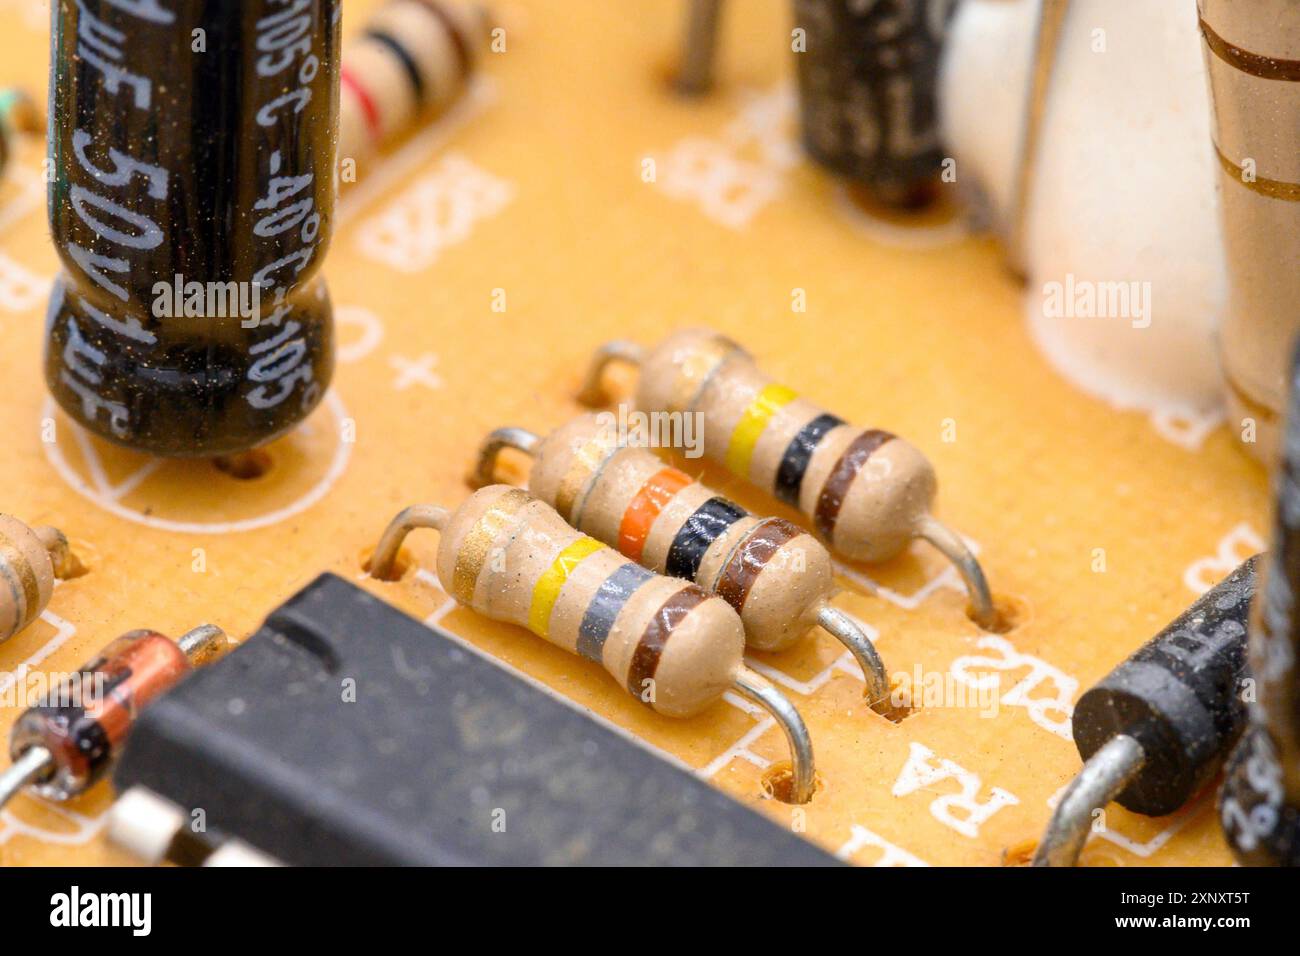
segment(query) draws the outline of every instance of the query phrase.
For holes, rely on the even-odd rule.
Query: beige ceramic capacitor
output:
[[[45,526],[31,528],[12,516],[0,514],[0,642],[7,640],[27,627],[41,614],[51,598],[55,578],[68,576],[74,563],[66,537],[56,528]]]
[[[744,628],[729,604],[692,584],[649,572],[600,542],[569,527],[551,507],[523,490],[494,484],[478,491],[453,512],[431,505],[405,509],[389,524],[370,562],[371,574],[390,580],[401,543],[412,528],[431,527],[441,531],[436,570],[443,589],[458,602],[491,619],[519,625],[559,647],[602,665],[628,692],[659,713],[676,718],[692,717],[717,702],[727,690],[736,690],[769,711],[785,732],[792,750],[795,803],[810,799],[813,785],[812,751],[806,728],[793,705],[764,678],[744,665]]]
[[[1229,0],[1199,0],[1200,24],[1212,98],[1214,149],[1218,166],[1225,249],[1229,280],[1229,303],[1218,338],[1230,415],[1228,424],[1254,456],[1269,464],[1276,459],[1280,414],[1286,398],[1287,363],[1300,325],[1300,80],[1300,4],[1292,0],[1260,0],[1247,4]]]
[[[736,474],[802,511],[822,540],[837,552],[855,561],[880,562],[898,555],[915,537],[927,540],[952,560],[966,581],[974,619],[985,628],[995,628],[998,619],[983,571],[964,541],[930,514],[938,484],[932,464],[914,446],[889,432],[852,426],[766,376],[741,346],[710,330],[690,329],[676,333],[650,352],[632,343],[611,342],[596,354],[580,398],[591,405],[605,402],[602,374],[612,361],[630,361],[641,367],[634,405],[643,413],[699,414],[704,422],[703,452]]]
[[[782,651],[803,640],[814,626],[822,625],[851,651],[862,668],[870,701],[884,705],[889,696],[889,681],[883,664],[864,631],[829,602],[835,590],[831,557],[815,538],[784,519],[754,515],[662,460],[640,443],[641,435],[621,435],[612,413],[584,414],[543,438],[520,428],[499,429],[490,434],[480,450],[475,482],[482,485],[495,481],[495,463],[502,448],[514,448],[534,457],[529,490],[555,509],[571,526],[617,549],[628,558],[657,573],[687,580],[724,599],[741,617],[749,647],[764,651]]]

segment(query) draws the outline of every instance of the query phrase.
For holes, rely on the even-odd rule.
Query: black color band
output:
[[[399,40],[387,32],[373,28],[366,30],[365,36],[380,43],[388,48],[402,66],[409,79],[417,104],[422,106],[425,101],[424,81],[418,65]]]
[[[676,535],[669,549],[665,570],[669,576],[694,581],[704,555],[712,543],[724,534],[728,528],[747,514],[743,508],[722,497],[713,497],[700,506],[686,521]]]
[[[801,485],[812,455],[827,433],[843,424],[843,420],[829,413],[823,413],[807,423],[791,441],[785,451],[776,475],[773,492],[778,499],[795,507],[799,504]]]

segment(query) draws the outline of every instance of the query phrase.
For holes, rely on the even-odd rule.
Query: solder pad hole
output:
[[[1020,626],[1026,615],[1026,608],[1020,600],[1012,597],[1000,596],[994,596],[994,607],[996,619],[993,625],[987,629],[989,633],[1005,634]],[[967,617],[974,620],[973,609],[968,605],[966,611]]]
[[[1035,840],[1029,839],[1003,848],[1001,854],[1001,865],[1005,867],[1022,867],[1030,865],[1039,843]]]
[[[392,582],[401,581],[413,567],[414,563],[412,557],[405,549],[400,549],[388,574],[384,575],[373,574],[372,567],[373,549],[365,549],[360,556],[360,563],[364,571],[376,579],[381,581]]]
[[[772,764],[763,774],[761,783],[765,796],[792,805],[800,805],[793,799],[794,785],[793,766],[787,761],[779,761]],[[815,794],[823,787],[819,777],[814,776],[813,793]]]
[[[255,480],[265,476],[272,468],[273,461],[269,453],[262,449],[254,449],[249,451],[213,458],[213,465],[220,471],[237,480],[246,481]]]
[[[914,714],[918,710],[910,702],[900,703],[895,703],[892,697],[887,700],[873,705],[871,709],[877,714],[894,724],[898,724]]]

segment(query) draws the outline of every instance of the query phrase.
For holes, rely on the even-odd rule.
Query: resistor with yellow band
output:
[[[192,667],[209,659],[225,644],[225,633],[211,625],[201,625],[175,641],[148,629],[130,632],[118,638],[44,700],[22,713],[10,733],[11,766],[0,777],[0,808],[24,787],[31,786],[42,797],[61,801],[84,792],[104,776],[125,743],[142,708],[179,681]]]
[[[31,528],[12,516],[0,514],[0,643],[6,641],[33,623],[50,601],[55,579],[72,576],[78,566],[64,534],[56,528],[45,526]]]
[[[371,18],[363,32],[346,47],[341,72],[341,86],[339,158],[362,160],[414,124],[419,117],[441,112],[459,96],[473,72],[489,37],[492,20],[482,6],[430,0],[391,0]]]
[[[879,563],[898,555],[912,539],[923,537],[955,563],[969,590],[973,619],[984,628],[994,628],[999,620],[983,571],[964,541],[930,514],[938,486],[933,466],[915,446],[883,430],[858,428],[825,411],[764,375],[741,346],[712,331],[697,329],[678,332],[649,353],[634,343],[610,342],[597,353],[582,390],[580,400],[593,405],[604,403],[603,372],[612,361],[627,361],[642,367],[634,405],[643,413],[700,414],[705,454],[807,515],[818,534],[835,551],[853,560]]]
[[[875,648],[860,628],[828,602],[834,590],[832,561],[824,546],[785,519],[755,516],[659,458],[599,416],[589,413],[552,432],[545,439],[520,428],[499,429],[490,434],[481,448],[475,478],[480,485],[494,482],[496,457],[503,448],[515,448],[534,457],[529,490],[556,509],[570,525],[620,550],[627,557],[658,573],[686,579],[723,598],[740,615],[750,647],[765,651],[785,650],[804,638],[818,623],[850,649],[862,668],[872,704],[883,704],[889,696],[889,680]]]
[[[813,756],[807,729],[793,705],[765,679],[744,665],[744,632],[739,618],[727,603],[692,584],[651,573],[600,542],[569,527],[555,510],[524,490],[496,484],[479,490],[453,512],[434,506],[415,506],[402,511],[387,527],[370,562],[371,574],[389,580],[403,539],[414,528],[431,527],[441,532],[436,569],[443,588],[458,602],[489,618],[522,626],[555,645],[602,665],[628,692],[663,715],[681,718],[694,716],[718,701],[726,690],[735,690],[767,710],[782,728],[791,746],[794,802],[807,802],[813,790]]]

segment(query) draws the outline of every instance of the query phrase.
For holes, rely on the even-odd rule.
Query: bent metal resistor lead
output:
[[[10,735],[11,766],[0,775],[0,808],[29,784],[43,798],[62,801],[86,791],[107,772],[128,737],[141,709],[184,677],[193,667],[210,659],[225,642],[225,634],[215,626],[205,624],[186,633],[177,642],[150,630],[133,631],[118,637],[74,676],[17,718]]]
[[[889,679],[880,657],[862,629],[829,602],[834,590],[832,562],[828,553],[813,537],[784,519],[757,517],[625,438],[597,415],[587,414],[553,431],[544,439],[519,427],[498,429],[485,438],[478,457],[475,484],[494,484],[496,459],[503,448],[516,449],[534,457],[529,489],[557,511],[570,525],[618,549],[623,555],[655,572],[687,580],[724,599],[739,614],[750,646],[763,651],[782,651],[803,639],[811,627],[819,624],[849,649],[862,669],[870,703],[883,707],[889,702]]]
[[[963,577],[970,596],[972,618],[984,629],[996,629],[999,619],[983,570],[961,537],[930,514],[938,486],[933,466],[916,447],[886,431],[854,427],[765,376],[742,346],[710,330],[690,329],[677,332],[649,353],[637,344],[615,340],[596,353],[578,399],[592,407],[606,402],[603,373],[612,362],[628,362],[642,367],[634,406],[643,413],[701,414],[704,454],[808,516],[819,535],[835,551],[853,560],[878,563],[896,556],[915,537],[928,541],[952,561]]]
[[[672,717],[691,717],[715,703],[728,690],[735,690],[770,713],[786,735],[792,755],[792,803],[808,802],[814,787],[813,752],[808,730],[793,704],[767,680],[743,664],[744,633],[740,620],[728,604],[691,583],[651,573],[598,541],[570,528],[550,506],[521,489],[496,484],[477,491],[453,512],[433,505],[415,505],[400,512],[386,528],[370,561],[370,574],[391,581],[401,543],[414,528],[433,528],[440,532],[436,574],[450,597],[488,618],[523,626],[553,644],[602,665],[627,691],[657,712]]]

